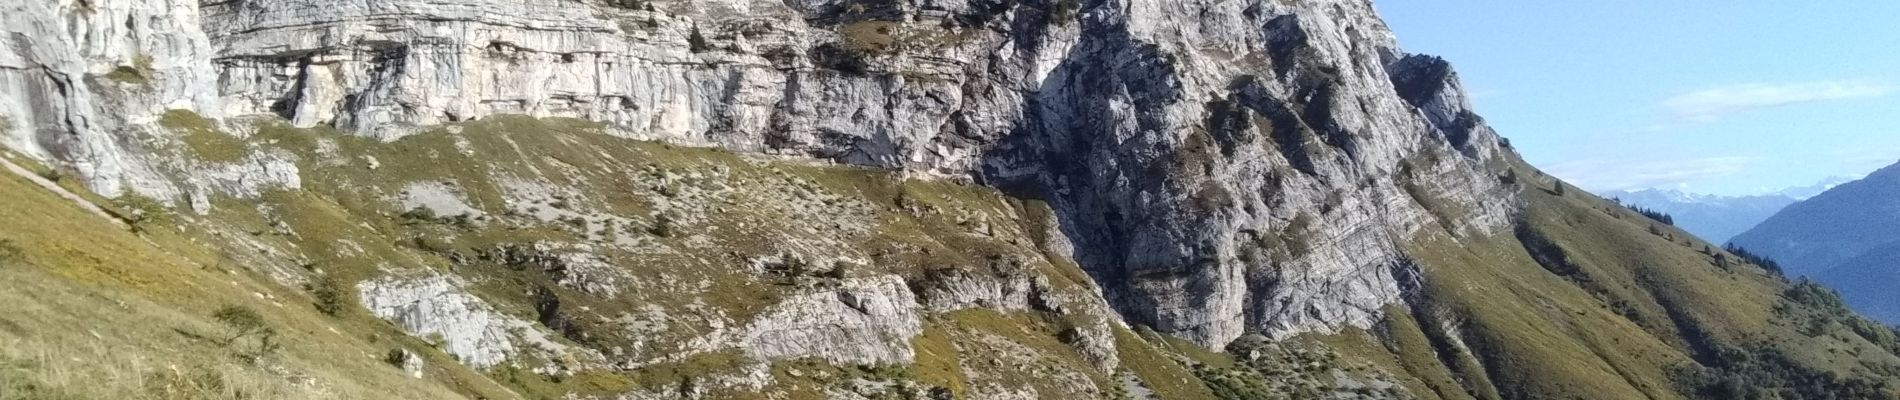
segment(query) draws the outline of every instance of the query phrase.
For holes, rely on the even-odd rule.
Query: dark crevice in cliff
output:
[[[303,96],[310,79],[310,58],[306,56],[296,60],[297,64],[297,75],[291,87],[287,89],[284,96],[271,104],[270,109],[276,115],[287,120],[296,120],[297,106],[306,100]]]
[[[1274,147],[1296,170],[1307,175],[1319,175],[1318,166],[1325,154],[1325,150],[1316,146],[1319,140],[1304,118],[1290,107],[1288,103],[1271,95],[1257,77],[1247,76],[1233,84],[1233,97],[1237,103],[1251,110],[1262,118],[1268,135],[1272,138]]]
[[[1423,107],[1434,97],[1439,95],[1447,86],[1447,79],[1451,78],[1452,73],[1449,63],[1439,57],[1427,55],[1409,55],[1393,65],[1389,72],[1398,95],[1403,99],[1415,107]]]
[[[1497,389],[1489,379],[1492,372],[1471,348],[1465,347],[1466,338],[1460,336],[1464,327],[1448,326],[1456,322],[1437,320],[1450,312],[1436,311],[1441,305],[1427,293],[1421,293],[1408,301],[1410,316],[1429,346],[1428,350],[1439,365],[1443,366],[1460,387],[1464,396],[1492,395],[1480,398],[1496,398]]]
[[[1176,179],[1173,159],[1182,155],[1160,138],[1146,136],[1172,133],[1164,111],[1184,98],[1174,57],[1154,45],[1137,40],[1119,21],[1082,21],[1083,38],[1025,102],[1026,114],[1016,130],[1000,139],[994,149],[985,154],[985,166],[979,180],[1022,198],[1045,199],[1056,212],[1063,232],[1074,244],[1075,260],[1100,284],[1115,307],[1138,324],[1153,324],[1160,320],[1145,303],[1144,295],[1129,292],[1140,280],[1205,281],[1207,277],[1191,277],[1212,269],[1191,252],[1162,255],[1144,250],[1144,246],[1173,241],[1169,228],[1159,223],[1173,212],[1135,204],[1129,196],[1130,182],[1168,182]],[[1023,169],[1038,171],[1035,175],[1022,176],[1011,173]],[[1153,260],[1174,260],[1159,265]],[[1167,331],[1184,327],[1159,327]]]
[[[373,84],[362,91],[344,96],[343,109],[357,111],[345,114],[337,123],[338,127],[351,128],[372,123],[372,121],[356,121],[349,116],[374,114],[361,111],[383,105],[376,103],[376,99],[382,97],[388,92],[396,91],[399,80],[394,78],[404,74],[406,70],[411,48],[399,43],[374,43],[372,47],[368,75],[376,78]]]
[[[1433,105],[1448,90],[1453,90],[1457,76],[1448,61],[1436,56],[1414,54],[1406,56],[1388,66],[1387,70],[1398,95],[1410,105],[1422,110],[1443,106],[1463,106],[1450,104]],[[1483,119],[1475,113],[1467,109],[1458,109],[1454,115],[1442,116],[1426,115],[1427,119],[1439,130],[1449,144],[1467,155],[1475,153],[1473,137],[1484,125]]]

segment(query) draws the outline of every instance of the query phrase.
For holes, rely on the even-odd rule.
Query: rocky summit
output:
[[[1833,294],[1538,172],[1474,112],[1451,65],[1436,57],[1404,53],[1367,0],[228,0],[32,0],[0,4],[0,161],[0,394],[0,398],[883,399],[1193,399],[1890,398],[1900,394],[1900,342],[1894,331],[1847,311]]]

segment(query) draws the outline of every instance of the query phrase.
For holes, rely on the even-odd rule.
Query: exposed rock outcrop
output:
[[[390,321],[416,337],[431,340],[445,352],[456,356],[462,363],[480,368],[498,365],[526,349],[535,349],[540,352],[558,352],[563,350],[561,346],[550,341],[530,323],[498,313],[484,301],[464,291],[456,278],[445,275],[432,275],[406,279],[399,277],[388,277],[363,282],[357,286],[363,306],[373,315]]]
[[[263,318],[294,338],[286,364],[334,368],[278,380],[294,394],[345,386],[439,386],[435,398],[971,398],[975,399],[1297,397],[1326,398],[1673,398],[1758,383],[1762,390],[1799,397],[1874,398],[1900,383],[1895,333],[1853,316],[1815,285],[1795,285],[1703,242],[1554,181],[1527,165],[1471,109],[1456,75],[1442,59],[1402,53],[1367,0],[229,0],[46,0],[0,6],[0,144],[40,163],[5,155],[39,177],[70,177],[117,202],[74,194],[139,229],[92,232],[40,216],[59,201],[16,196],[37,209],[0,208],[0,256],[67,269],[47,276],[147,294],[178,327],[195,328],[184,313],[217,302],[282,311]],[[391,343],[331,339],[388,336],[362,312],[417,338],[392,341],[432,362],[420,381],[381,365]],[[122,311],[46,307],[109,322]],[[63,346],[45,336],[8,328],[0,336]],[[173,270],[121,268],[130,253]],[[335,347],[359,356],[310,358]],[[188,204],[195,213],[174,213],[157,203]]]
[[[21,116],[3,136],[9,145],[73,167],[102,193],[128,186],[157,197],[247,195],[157,172],[164,157],[126,147],[174,140],[177,135],[149,124],[163,107],[189,108],[207,116],[272,115],[300,127],[324,126],[390,141],[439,124],[512,114],[605,121],[615,134],[768,153],[801,155],[922,175],[976,180],[1051,202],[1080,260],[1124,317],[1214,346],[1253,330],[1277,336],[1371,324],[1384,306],[1401,302],[1406,267],[1400,244],[1422,225],[1473,233],[1496,232],[1518,202],[1484,166],[1505,149],[1469,108],[1455,76],[1441,59],[1404,55],[1366,1],[1184,3],[1142,0],[984,2],[680,1],[609,3],[544,0],[228,1],[193,7],[133,1],[83,2],[32,3],[6,17],[16,49],[6,54],[6,110]],[[124,66],[145,83],[109,83]]]
[[[215,57],[195,0],[131,0],[127,1],[24,1],[0,5],[0,49],[0,91],[0,114],[7,122],[0,125],[0,144],[37,158],[55,160],[84,178],[95,191],[115,195],[125,188],[163,195],[176,195],[173,185],[154,169],[156,161],[137,136],[160,134],[151,126],[166,108],[189,108],[218,117],[220,91],[215,82],[218,72],[210,60]]]
[[[749,355],[764,359],[785,359],[816,358],[854,364],[908,364],[914,360],[909,340],[921,332],[921,317],[916,300],[900,279],[893,276],[846,280],[834,289],[824,289],[793,296],[780,303],[765,315],[754,320],[747,330],[741,346]]]
[[[910,283],[923,306],[934,312],[946,312],[974,308],[1017,311],[1035,308],[1043,310],[1051,310],[1047,299],[1042,297],[1049,291],[1047,279],[1026,268],[1023,261],[998,256],[991,261],[987,268],[957,269],[940,269],[925,271],[925,276]]]
[[[1400,55],[1367,3],[1305,2],[1290,6],[1237,3],[1201,5],[1133,2],[1120,9],[1114,1],[1089,9],[1081,41],[1038,93],[1029,116],[1037,125],[1026,134],[1011,136],[995,149],[985,175],[999,185],[1043,194],[1061,214],[1063,230],[1075,244],[1077,259],[1094,274],[1126,317],[1209,344],[1222,344],[1251,329],[1278,336],[1373,323],[1383,306],[1400,302],[1406,264],[1399,246],[1418,228],[1429,224],[1482,235],[1506,225],[1516,200],[1483,165],[1499,150],[1497,137],[1473,118],[1447,119],[1469,113],[1454,76],[1439,62]]]

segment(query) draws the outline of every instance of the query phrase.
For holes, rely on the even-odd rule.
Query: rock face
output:
[[[407,349],[397,349],[391,351],[388,356],[387,362],[398,365],[407,375],[413,378],[423,378],[425,371],[426,363],[421,356]]]
[[[838,288],[795,296],[781,303],[766,315],[754,321],[743,341],[743,348],[756,357],[769,360],[805,358],[809,357],[865,365],[892,364],[910,364],[914,359],[909,340],[921,331],[921,318],[916,300],[900,278],[886,276],[845,281]]]
[[[373,315],[391,321],[414,336],[437,341],[445,353],[455,355],[462,363],[479,368],[496,365],[513,356],[528,344],[539,344],[538,348],[557,352],[559,347],[536,333],[531,324],[499,313],[482,300],[466,293],[456,279],[441,274],[406,280],[392,277],[363,282],[358,287],[364,306]]]
[[[279,299],[286,328],[329,325],[346,337],[384,335],[343,300],[419,339],[347,344],[365,356],[403,347],[433,361],[420,379],[461,395],[487,376],[520,396],[471,393],[480,398],[1130,398],[1307,397],[1330,398],[1621,398],[1732,397],[1733,381],[1796,397],[1871,398],[1900,382],[1896,335],[1855,318],[1828,297],[1586,193],[1569,193],[1523,162],[1472,112],[1456,75],[1442,59],[1402,53],[1367,0],[692,0],[44,0],[0,6],[0,143],[57,170],[26,173],[74,179],[124,204],[105,204],[137,231],[96,235],[152,247],[179,270],[213,256],[254,273],[218,275],[278,286],[246,304]],[[0,207],[0,252],[94,268],[125,245],[70,252],[36,212]],[[348,370],[414,381],[392,366]]]
[[[605,121],[617,135],[820,158],[923,175],[975,180],[1051,202],[1079,260],[1126,318],[1215,346],[1253,330],[1275,336],[1372,324],[1383,307],[1402,302],[1412,269],[1402,245],[1418,227],[1435,225],[1471,235],[1499,231],[1518,202],[1484,166],[1499,161],[1500,139],[1471,112],[1454,73],[1440,59],[1403,54],[1366,0],[1189,2],[1147,0],[919,1],[653,1],[581,2],[546,0],[253,0],[174,5],[151,1],[60,1],[13,6],[5,18],[12,50],[0,57],[0,109],[16,117],[0,139],[35,156],[64,162],[105,194],[127,187],[162,198],[221,189],[169,179],[152,171],[165,159],[137,148],[178,139],[150,123],[163,107],[189,108],[207,116],[276,116],[298,127],[324,126],[389,141],[435,125],[508,113]]]
[[[0,144],[37,158],[56,160],[86,179],[94,190],[115,195],[128,186],[146,192],[171,194],[171,186],[163,181],[131,130],[146,130],[166,108],[189,108],[216,117],[221,93],[215,83],[218,72],[210,61],[215,56],[194,0],[131,0],[127,1],[45,1],[11,2],[0,6],[0,28],[6,31],[0,42],[8,50],[0,52],[0,114],[7,122],[0,125]]]
[[[1020,185],[1048,197],[1063,215],[1064,230],[1077,246],[1078,260],[1101,280],[1123,315],[1208,344],[1222,344],[1251,329],[1275,335],[1371,324],[1381,307],[1400,302],[1409,267],[1399,247],[1412,231],[1425,224],[1440,224],[1455,232],[1488,233],[1506,224],[1514,199],[1482,165],[1499,151],[1498,139],[1471,114],[1453,76],[1441,59],[1399,55],[1367,4],[1348,2],[1280,10],[1264,5],[1224,4],[1207,11],[1176,4],[1154,4],[1154,10],[1097,8],[1092,11],[1109,22],[1085,21],[1084,41],[1038,94],[1031,120],[1041,129],[1009,138],[997,148],[987,176],[1009,188]],[[1181,15],[1178,20],[1146,21],[1136,15]],[[1169,48],[1169,43],[1197,43],[1197,48]]]

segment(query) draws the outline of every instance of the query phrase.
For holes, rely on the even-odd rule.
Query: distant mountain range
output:
[[[1857,310],[1890,323],[1900,322],[1900,273],[1900,163],[1875,172],[1863,179],[1839,185],[1807,200],[1790,205],[1753,228],[1732,238],[1732,242],[1779,261],[1790,276],[1807,276],[1835,288]]]
[[[1825,179],[1813,185],[1807,186],[1786,188],[1776,193],[1777,194],[1793,198],[1797,200],[1806,200],[1843,184],[1861,179],[1857,177],[1851,177],[1837,176]]]
[[[1690,193],[1669,189],[1622,190],[1605,193],[1606,196],[1617,198],[1628,204],[1663,212],[1672,216],[1676,225],[1711,242],[1722,243],[1760,223],[1789,205],[1814,196],[1838,185],[1852,180],[1852,178],[1836,177],[1808,186],[1796,187],[1766,194],[1743,196],[1725,196]]]

